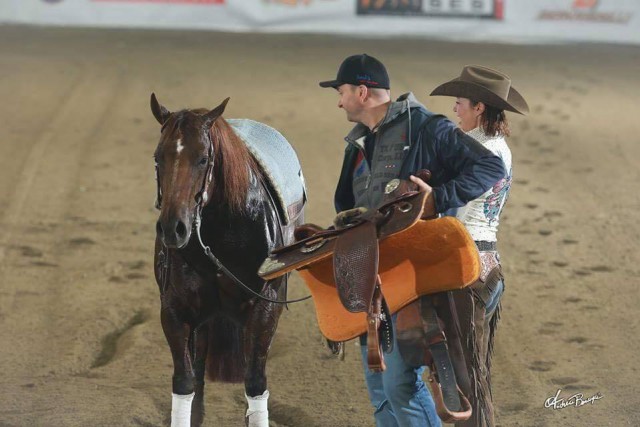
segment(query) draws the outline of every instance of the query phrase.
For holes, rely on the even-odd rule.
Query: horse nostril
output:
[[[156,232],[158,236],[162,236],[163,234],[163,229],[160,221],[157,221],[156,226]]]
[[[182,239],[186,237],[187,231],[185,224],[181,221],[178,221],[176,227],[176,232],[178,236]]]

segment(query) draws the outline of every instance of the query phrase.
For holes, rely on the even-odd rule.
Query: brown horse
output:
[[[153,114],[162,127],[160,141],[155,152],[159,215],[155,248],[155,276],[160,289],[162,327],[171,351],[174,365],[173,380],[172,426],[201,425],[204,416],[203,395],[205,370],[212,381],[244,382],[248,406],[245,423],[250,426],[268,426],[266,360],[282,308],[278,302],[285,299],[287,277],[265,282],[256,275],[259,266],[273,248],[292,242],[292,229],[304,220],[301,214],[284,227],[271,193],[272,188],[244,143],[222,117],[228,98],[213,110],[184,110],[172,113],[158,103],[152,94],[151,107]]]

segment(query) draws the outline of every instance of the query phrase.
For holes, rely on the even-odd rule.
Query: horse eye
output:
[[[208,162],[208,158],[204,157],[200,160],[199,165],[203,166],[207,164]]]

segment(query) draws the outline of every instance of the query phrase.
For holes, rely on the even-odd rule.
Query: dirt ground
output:
[[[327,225],[332,217],[332,195],[349,126],[332,90],[321,90],[316,82],[333,77],[340,61],[348,54],[366,52],[383,59],[390,72],[395,96],[411,89],[431,110],[452,115],[452,99],[427,97],[436,85],[456,75],[463,65],[475,63],[496,67],[510,74],[533,111],[526,117],[511,115],[515,181],[500,229],[500,245],[507,281],[494,364],[494,390],[499,426],[640,426],[638,387],[640,237],[639,146],[640,47],[591,45],[525,46],[447,43],[422,40],[372,40],[303,35],[246,35],[207,33],[50,29],[4,26],[0,28],[0,304],[0,426],[156,426],[169,424],[172,363],[160,326],[158,291],[152,275],[155,188],[152,155],[160,131],[147,106],[152,90],[168,108],[212,107],[230,95],[226,116],[251,118],[275,126],[294,144],[303,165],[309,189],[308,221]],[[272,426],[373,426],[372,409],[368,404],[357,346],[349,342],[345,362],[334,360],[322,346],[312,302],[294,304],[282,317],[268,366]],[[242,426],[245,402],[241,385],[208,384],[205,396],[208,426]],[[543,405],[560,388],[562,398],[582,392],[585,399],[599,393],[604,397],[590,405],[553,410]],[[307,294],[298,277],[292,278],[291,298]]]

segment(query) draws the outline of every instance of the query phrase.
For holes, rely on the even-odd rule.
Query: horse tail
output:
[[[245,364],[244,347],[244,335],[242,326],[228,317],[219,317],[209,321],[209,341],[206,365],[207,378],[212,381],[234,383],[240,383],[244,381]]]

